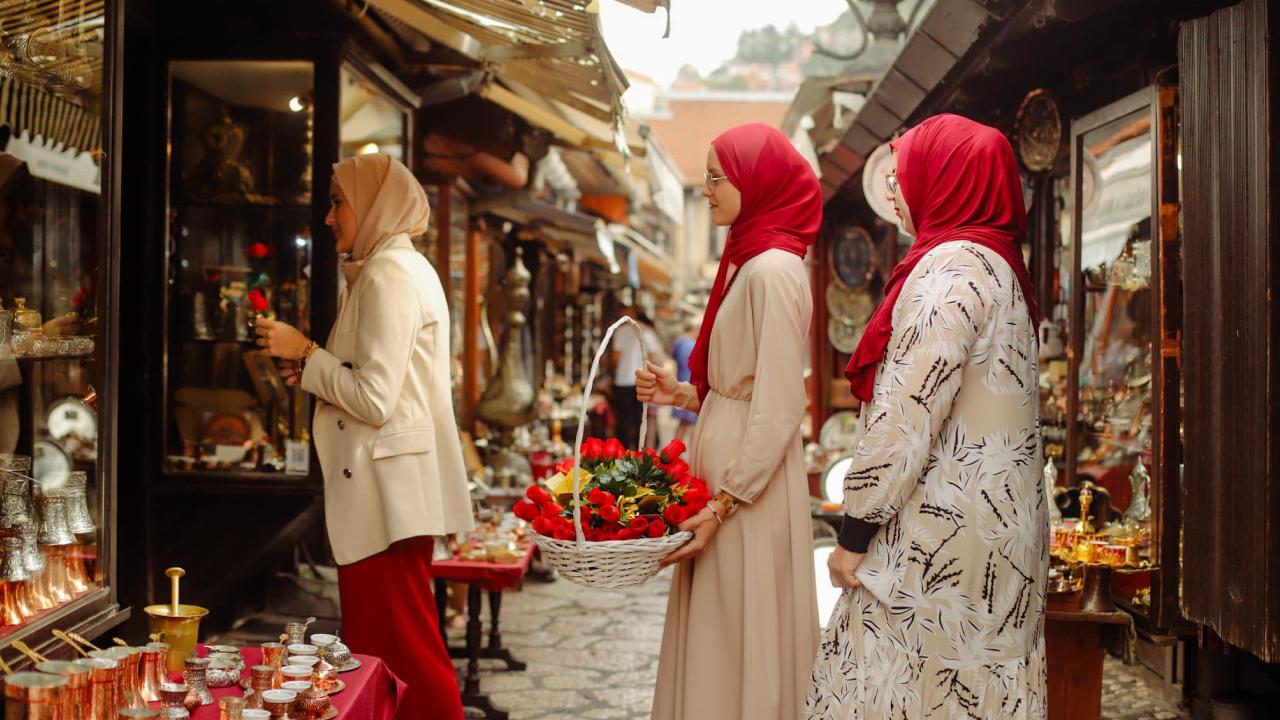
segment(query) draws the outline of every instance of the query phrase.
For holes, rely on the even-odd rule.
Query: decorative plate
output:
[[[336,680],[330,689],[325,693],[330,696],[340,693],[346,689],[346,685],[344,681],[340,680]]]
[[[875,149],[868,158],[863,168],[862,187],[864,196],[869,207],[883,220],[901,228],[900,220],[897,215],[893,204],[886,196],[888,191],[886,183],[886,176],[893,164],[892,152],[889,143],[885,143]]]
[[[857,226],[846,226],[837,231],[831,244],[831,268],[836,279],[846,287],[856,289],[864,287],[873,276],[876,268],[875,248],[870,235],[865,229]]]
[[[852,354],[856,349],[866,325],[855,324],[849,321],[833,317],[828,320],[828,339],[836,349],[845,354]]]
[[[353,657],[347,664],[340,666],[335,666],[339,673],[346,673],[354,671],[358,669],[362,666],[362,661]]]
[[[833,414],[825,421],[819,435],[819,444],[822,449],[828,451],[851,451],[861,437],[862,427],[860,419],[853,411],[841,411]]]
[[[205,440],[220,445],[242,445],[250,439],[252,435],[251,426],[248,419],[242,415],[231,413],[218,413],[210,415],[204,425],[202,436]]]
[[[1014,143],[1020,160],[1025,168],[1032,173],[1042,173],[1052,170],[1059,152],[1063,136],[1063,123],[1057,100],[1053,94],[1042,88],[1029,93],[1023,100],[1016,114],[1014,134]]]
[[[844,494],[844,481],[853,462],[853,455],[845,454],[830,463],[824,471],[821,482],[821,486],[825,501],[835,503],[842,503]]]
[[[864,290],[852,290],[844,287],[838,283],[830,283],[826,292],[828,312],[832,316],[861,325],[866,323],[874,310],[874,304],[869,293]]]
[[[65,397],[53,405],[47,415],[47,427],[50,434],[55,440],[62,440],[70,435],[74,435],[84,440],[95,440],[97,436],[97,423],[96,414],[78,397]]]

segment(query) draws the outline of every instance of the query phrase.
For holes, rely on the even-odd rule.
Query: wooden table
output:
[[[1133,617],[1120,610],[1109,612],[1090,612],[1079,609],[1079,594],[1058,599],[1049,598],[1045,625],[1048,679],[1048,720],[1096,720],[1100,717],[1103,665],[1107,647],[1124,641]]]
[[[500,616],[503,592],[518,589],[528,571],[537,546],[529,543],[519,561],[508,563],[475,562],[455,559],[433,562],[432,570],[441,631],[445,636],[445,611],[447,603],[447,582],[463,583],[468,586],[468,618],[465,648],[449,647],[450,655],[456,658],[466,658],[468,662],[462,695],[464,706],[482,710],[490,720],[508,720],[508,712],[494,707],[487,695],[480,690],[479,677],[479,662],[480,658],[501,660],[509,671],[524,671],[526,664],[514,658],[509,650],[501,645]],[[482,648],[482,626],[481,615],[482,593],[488,594],[490,614],[490,628],[488,644]]]

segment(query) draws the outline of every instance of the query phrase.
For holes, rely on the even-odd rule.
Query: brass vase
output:
[[[515,486],[517,480],[527,482],[532,476],[532,469],[527,459],[512,447],[514,430],[530,422],[536,416],[534,388],[526,370],[524,336],[527,319],[523,310],[530,297],[529,287],[531,276],[523,262],[523,248],[517,248],[515,257],[503,281],[508,310],[500,360],[475,409],[476,418],[497,429],[499,436],[487,460],[501,485],[509,487]]]

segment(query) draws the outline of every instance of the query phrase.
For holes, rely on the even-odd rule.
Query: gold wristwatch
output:
[[[727,492],[722,490],[714,498],[725,510],[724,515],[726,519],[731,516],[736,512],[737,508],[741,501]]]

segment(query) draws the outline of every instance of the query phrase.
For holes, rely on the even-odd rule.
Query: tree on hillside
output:
[[[794,58],[797,48],[806,37],[793,23],[784,30],[779,30],[775,25],[744,31],[739,35],[737,52],[735,60],[773,65],[778,65]]]

